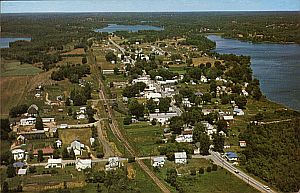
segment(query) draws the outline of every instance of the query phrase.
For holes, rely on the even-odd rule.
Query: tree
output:
[[[150,113],[154,113],[156,108],[157,108],[157,105],[155,101],[151,98],[151,99],[148,100],[146,104],[146,106]]]
[[[125,125],[130,125],[132,123],[132,119],[131,116],[128,116],[124,118],[123,123]]]
[[[210,93],[204,93],[202,97],[202,100],[206,102],[211,102],[211,97]]]
[[[42,150],[38,150],[38,156],[37,160],[40,162],[42,162],[44,160],[43,155],[43,151]]]
[[[91,123],[95,122],[96,120],[94,118],[94,114],[98,111],[94,109],[90,106],[87,106],[86,111],[87,116],[88,118],[88,122]]]
[[[44,128],[42,120],[40,116],[37,116],[36,118],[35,129],[39,130],[43,130]]]
[[[218,133],[214,133],[212,137],[213,137],[213,139],[214,151],[221,152],[223,152],[224,147],[224,143],[225,139],[224,139],[223,135],[222,135]]]
[[[212,167],[212,171],[217,171],[218,167],[216,164],[213,164]]]
[[[212,170],[210,166],[208,166],[206,170],[207,172],[211,172],[211,170]]]
[[[119,68],[118,67],[114,67],[113,71],[114,69],[114,74],[117,75],[119,74]]]
[[[157,120],[155,119],[154,118],[151,122],[152,125],[156,125],[157,124]]]
[[[201,123],[197,123],[195,127],[193,133],[193,140],[196,144],[196,142],[200,142],[200,153],[204,155],[208,155],[209,153],[210,141],[208,135],[206,134],[204,125]]]
[[[158,104],[160,112],[164,112],[165,113],[169,111],[170,103],[170,101],[171,103],[170,98],[160,98],[159,102],[159,106]]]
[[[54,159],[56,159],[60,158],[60,150],[56,149],[54,149],[53,156]]]
[[[193,168],[190,170],[190,174],[193,176],[197,175],[196,174],[196,172],[195,168]]]
[[[11,131],[9,120],[10,119],[0,119],[0,134],[1,140],[7,140],[9,138],[9,134]]]
[[[212,80],[210,84],[210,92],[216,92],[217,86],[216,81],[214,80]]]
[[[205,172],[203,167],[202,166],[199,170],[199,174],[204,174],[204,172]]]
[[[170,168],[172,169],[168,169],[167,172],[166,177],[166,181],[172,185],[170,186],[174,186],[174,187],[176,186],[177,178],[177,172],[175,168]]]
[[[247,100],[245,96],[237,96],[235,99],[235,103],[237,104],[239,108],[244,109],[247,103]]]
[[[117,61],[117,57],[113,52],[109,52],[105,55],[106,61],[110,62],[113,61]]]
[[[8,178],[12,178],[12,177],[16,176],[16,171],[12,164],[11,164],[9,165],[8,166],[6,172]]]
[[[182,102],[183,96],[182,94],[176,94],[174,97],[175,101],[175,105],[179,107],[180,106]]]
[[[2,192],[5,193],[9,192],[9,189],[8,182],[4,181],[2,187]]]
[[[75,153],[72,147],[70,150],[70,155],[69,153],[70,157],[70,158],[75,159],[76,158]]]
[[[69,158],[70,157],[68,151],[66,147],[63,149],[62,156],[64,158]]]
[[[29,169],[29,173],[36,173],[36,167],[34,166],[30,166]]]
[[[17,117],[24,113],[26,113],[29,106],[25,104],[21,104],[23,105],[18,105],[11,108],[9,112],[9,116],[15,118],[13,117]]]
[[[144,115],[144,105],[139,103],[138,102],[136,99],[131,99],[133,100],[130,100],[128,105],[129,111],[130,114],[136,116],[137,118],[145,116]]]
[[[72,108],[70,106],[68,109],[68,116],[72,116],[73,112]]]
[[[175,117],[171,117],[169,121],[170,123],[169,125],[174,134],[181,134],[182,127],[184,123],[181,117],[177,117],[177,116]]]
[[[86,64],[87,63],[87,59],[88,58],[84,57],[82,59],[82,64]]]

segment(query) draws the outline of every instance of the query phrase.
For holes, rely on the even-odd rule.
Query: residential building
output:
[[[62,159],[60,158],[58,159],[48,159],[47,164],[45,167],[46,168],[62,168]]]
[[[233,113],[235,115],[239,116],[243,116],[245,114],[243,110],[238,108],[234,108]]]
[[[78,171],[80,171],[88,168],[92,168],[92,160],[90,159],[77,159],[75,162],[75,166]]]
[[[156,119],[156,121],[162,124],[162,125],[166,124],[171,117],[179,116],[176,114],[178,113],[151,113],[153,114],[149,114],[150,121],[153,121],[151,120]]]
[[[246,141],[239,141],[239,146],[242,148],[246,147]]]
[[[17,173],[17,175],[22,176],[22,175],[26,175],[27,171],[27,167],[26,169],[19,169]]]
[[[178,135],[180,136],[176,137],[175,141],[176,139],[176,143],[177,141],[178,143],[185,142],[189,143],[193,142],[193,135]]]
[[[36,118],[32,117],[28,117],[30,118],[20,119],[20,125],[25,126],[34,125],[36,121]]]
[[[58,139],[58,140],[55,141],[56,145],[57,148],[61,148],[62,146],[62,141]]]
[[[108,159],[108,163],[105,167],[106,171],[113,170],[114,170],[120,167],[120,164],[119,157],[111,157]]]
[[[237,161],[238,159],[238,157],[236,153],[232,152],[227,152],[226,151],[225,156],[228,161]]]
[[[187,156],[186,152],[176,152],[175,154],[174,152],[175,158],[175,163],[180,164],[186,164],[187,162]]]
[[[13,149],[11,152],[15,161],[17,161],[22,160],[26,158],[25,151],[26,150],[20,149]]]
[[[165,157],[153,157],[152,160],[152,166],[155,167],[163,167],[165,163]]]
[[[75,140],[71,143],[70,147],[67,148],[69,152],[70,152],[72,148],[75,154],[75,156],[78,156],[82,154],[82,151],[84,148],[85,147],[84,144],[82,144],[79,140]]]

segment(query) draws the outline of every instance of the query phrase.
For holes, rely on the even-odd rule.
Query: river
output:
[[[300,111],[300,45],[294,44],[284,44],[262,43],[257,44],[231,39],[226,39],[216,35],[208,35],[209,39],[216,42],[216,49],[212,51],[219,53],[230,53],[238,55],[246,55],[251,56],[251,68],[252,68],[254,77],[260,80],[261,88],[264,95],[270,100],[284,105],[294,109]]]

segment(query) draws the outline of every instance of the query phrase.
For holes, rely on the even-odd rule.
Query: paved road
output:
[[[230,172],[250,185],[260,191],[266,193],[275,193],[276,191],[269,189],[271,190],[268,190],[264,187],[267,185],[265,185],[251,177],[242,171],[236,168],[230,163],[228,161],[221,157],[221,155],[217,152],[210,151],[211,155],[210,157],[216,164],[221,166],[225,169],[226,169]]]
[[[109,37],[109,41],[122,52],[123,55],[125,55],[125,49],[120,46],[111,39]]]

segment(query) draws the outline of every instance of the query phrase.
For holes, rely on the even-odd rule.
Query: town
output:
[[[7,99],[7,106],[3,105],[10,119],[1,119],[1,139],[10,140],[1,144],[1,164],[6,165],[6,169],[1,169],[1,176],[6,176],[2,189],[19,192],[50,192],[79,191],[83,188],[88,192],[138,192],[203,192],[237,192],[276,192],[283,187],[267,179],[250,174],[249,163],[255,174],[255,160],[247,161],[255,156],[251,132],[256,132],[275,124],[287,124],[287,128],[295,128],[299,122],[299,113],[267,100],[260,90],[260,81],[252,76],[250,57],[230,54],[220,54],[210,51],[216,44],[201,35],[192,37],[183,35],[147,41],[142,34],[119,31],[110,33],[98,32],[65,45],[57,52],[58,58],[54,65],[41,62],[29,68],[43,69],[30,79],[22,80],[25,90],[18,103],[11,97]],[[20,61],[4,58],[4,64],[22,65]],[[15,85],[10,94],[17,97],[21,94]],[[20,41],[20,45],[29,43]],[[85,20],[92,21],[92,17]]]

